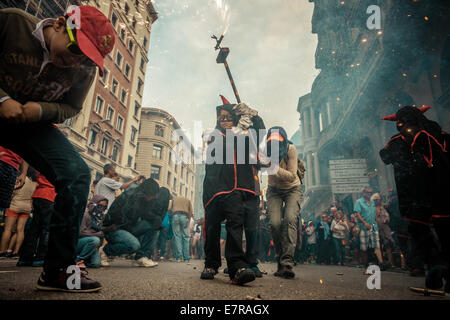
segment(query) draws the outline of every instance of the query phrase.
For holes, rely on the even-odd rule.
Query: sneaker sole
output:
[[[54,287],[50,287],[44,286],[38,284],[36,287],[38,290],[45,291],[54,291],[61,292],[80,293],[89,293],[96,292],[102,289],[104,288],[102,287],[95,288],[89,289],[81,289],[79,290],[75,289],[69,290],[71,289],[66,289]]]
[[[243,285],[243,284],[251,282],[255,280],[255,276],[253,272],[246,272],[241,275],[241,278],[236,281],[232,280],[234,281],[231,282],[239,285]]]

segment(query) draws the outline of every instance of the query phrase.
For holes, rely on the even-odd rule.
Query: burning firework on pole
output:
[[[225,48],[220,47],[220,45],[224,37],[224,34],[222,34],[219,39],[214,35],[211,38],[216,40],[216,43],[215,50],[219,50],[219,53],[215,61],[219,64],[223,63],[225,67],[228,76],[234,93],[237,101],[239,104],[241,101],[235,84],[228,64],[226,60],[227,57],[230,51],[230,49],[225,47]]]

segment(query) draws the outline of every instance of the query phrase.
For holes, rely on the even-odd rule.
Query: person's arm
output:
[[[128,182],[121,185],[120,188],[121,189],[126,189],[139,179],[139,176],[136,176],[135,178]]]
[[[289,145],[287,164],[287,169],[284,169],[278,166],[278,170],[276,174],[276,177],[281,180],[288,182],[294,182],[297,176],[297,155],[295,149],[290,146]]]
[[[26,176],[29,166],[27,162],[23,160],[20,166],[20,173],[16,181],[15,188],[13,189],[18,189],[22,188],[25,183],[25,180]]]
[[[26,123],[27,122],[63,123],[66,120],[75,116],[80,112],[87,94],[95,78],[96,68],[86,67],[81,67],[74,78],[71,88],[63,96],[62,100],[59,102],[35,101],[29,101],[23,105],[23,111]]]

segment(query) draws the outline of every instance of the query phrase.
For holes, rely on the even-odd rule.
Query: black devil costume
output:
[[[392,137],[387,144],[379,153],[384,163],[394,165],[395,178],[398,194],[399,208],[402,216],[408,223],[408,230],[412,237],[413,245],[413,268],[423,268],[423,262],[432,266],[449,264],[450,258],[450,204],[448,198],[450,188],[450,154],[448,150],[450,142],[449,134],[443,132],[439,124],[426,118],[423,113],[428,110],[429,106],[418,108],[406,106],[393,115],[387,116],[381,120],[397,121],[397,128],[400,133]]]
[[[219,239],[220,235],[221,222],[226,219],[227,240],[225,251],[229,275],[232,280],[237,270],[248,267],[242,247],[242,238],[245,216],[244,203],[256,196],[255,183],[255,175],[258,167],[250,159],[258,154],[252,154],[251,143],[258,143],[257,135],[246,139],[244,158],[240,153],[244,151],[237,148],[237,140],[232,135],[233,141],[228,141],[226,131],[221,128],[218,120],[214,133],[208,140],[207,155],[214,158],[217,151],[213,148],[223,147],[223,159],[217,159],[205,165],[205,176],[203,186],[203,202],[205,210],[204,238],[205,244],[205,267],[217,270],[221,264]],[[265,129],[262,119],[257,115],[238,115],[235,108],[236,104],[231,104],[222,96],[223,105],[216,107],[218,117],[222,109],[229,112],[233,119],[233,125],[237,126],[242,118],[246,117],[245,121],[258,133],[260,129]],[[233,152],[228,158],[233,159],[233,163],[227,163],[227,152]],[[214,139],[222,139],[222,146]],[[227,148],[227,144],[232,146]],[[252,112],[256,111],[248,109]]]

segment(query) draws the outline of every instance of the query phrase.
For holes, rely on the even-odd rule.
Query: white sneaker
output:
[[[101,259],[101,265],[102,267],[106,267],[110,266],[109,259],[105,252],[103,251],[103,247],[101,247],[99,248],[99,252]],[[111,260],[112,262],[112,259]]]
[[[134,264],[138,266],[145,267],[153,267],[157,266],[157,263],[153,262],[152,260],[145,257],[143,257],[139,259],[134,261]]]

